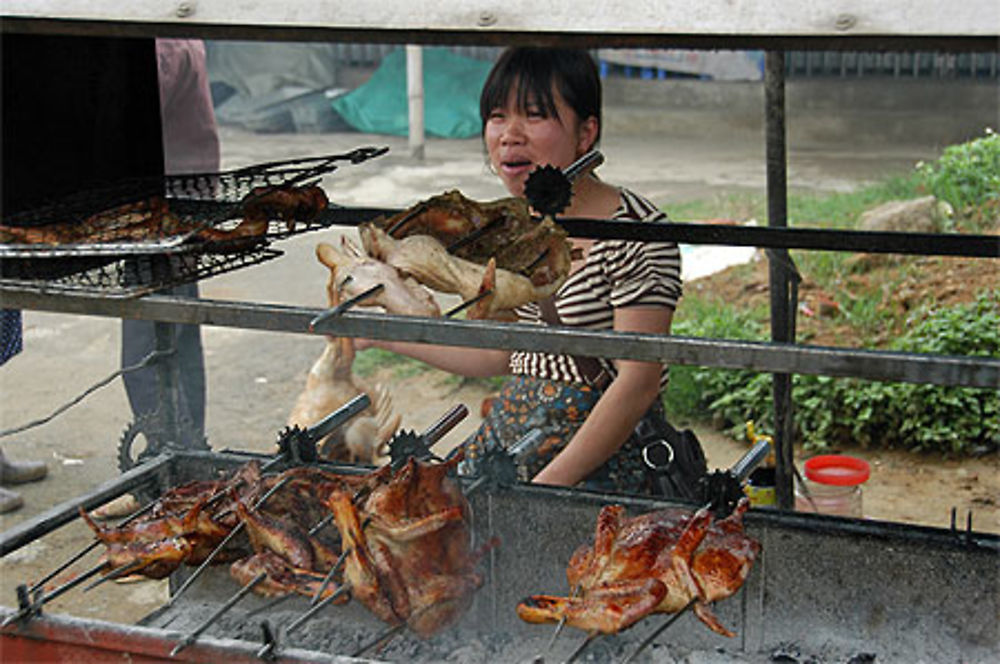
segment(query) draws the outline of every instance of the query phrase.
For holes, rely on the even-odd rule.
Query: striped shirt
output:
[[[612,330],[615,308],[634,306],[659,306],[675,309],[681,294],[681,260],[678,246],[672,242],[645,242],[610,239],[596,242],[591,246],[583,266],[571,274],[556,295],[556,308],[563,325],[588,330]],[[573,358],[567,355],[525,351],[513,351],[510,358],[510,373],[566,382],[585,382]],[[646,199],[626,189],[621,189],[621,204],[611,219],[663,222],[669,221],[666,215]],[[519,321],[544,325],[539,306],[534,302],[516,309]],[[613,377],[617,374],[612,361],[601,358],[601,365]],[[665,364],[661,377],[661,389],[667,385],[668,371]]]

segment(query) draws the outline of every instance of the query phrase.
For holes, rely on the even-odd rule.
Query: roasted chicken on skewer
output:
[[[458,462],[459,457],[443,464],[430,464],[412,459],[398,472],[387,465],[372,474],[374,483],[369,493],[357,504],[352,495],[344,491],[334,491],[327,500],[342,538],[342,546],[350,552],[345,561],[344,578],[353,595],[382,620],[392,625],[405,624],[418,635],[428,636],[441,630],[459,617],[471,601],[472,594],[483,582],[475,567],[482,554],[469,551],[468,505],[457,484],[448,474]]]
[[[420,234],[433,237],[457,257],[482,265],[495,258],[498,268],[528,276],[535,285],[540,286],[564,279],[569,268],[570,248],[566,232],[549,219],[538,220],[532,217],[526,201],[519,198],[506,198],[482,203],[469,199],[455,189],[425,200],[392,217],[376,220],[373,224],[397,240]],[[540,263],[536,260],[547,249],[549,254]]]
[[[743,532],[742,517],[749,505],[744,498],[730,516],[714,522],[708,508],[692,512],[681,509],[667,509],[627,518],[621,505],[605,506],[599,515],[593,544],[584,545],[573,554],[567,569],[567,579],[577,593],[571,597],[537,595],[526,598],[517,607],[518,615],[527,622],[537,623],[565,621],[569,625],[589,631],[608,634],[622,631],[650,614],[682,612],[693,600],[693,610],[700,620],[717,633],[730,637],[734,634],[722,625],[709,609],[709,603],[732,596],[742,586],[760,549],[759,543]]]
[[[356,353],[351,338],[326,336],[326,344],[323,351],[311,367],[303,390],[298,396],[287,421],[288,425],[307,429],[361,394],[367,394],[372,405],[345,425],[339,428],[317,444],[321,457],[327,460],[374,465],[384,454],[385,444],[400,425],[403,416],[393,413],[391,395],[383,385],[368,386],[352,372]],[[340,301],[340,295],[335,282],[335,272],[331,272],[328,293],[330,305],[335,307]]]
[[[233,229],[219,228],[205,221],[189,219],[170,210],[167,200],[161,196],[152,196],[95,213],[81,220],[70,220],[35,226],[18,226],[0,225],[0,242],[11,244],[52,245],[145,242],[157,241],[191,233],[190,242],[226,243],[263,237],[268,229],[268,221],[273,218],[284,221],[290,230],[294,229],[295,222],[312,220],[329,205],[324,191],[317,186],[299,187],[256,187],[241,202],[237,214],[242,218]]]
[[[374,225],[362,225],[359,229],[364,247],[368,255],[395,268],[433,290],[460,295],[463,300],[471,300],[488,291],[493,295],[480,303],[468,313],[470,318],[485,318],[508,317],[515,307],[551,296],[562,284],[568,274],[569,260],[567,252],[565,268],[554,280],[537,283],[531,278],[522,274],[499,268],[495,259],[491,258],[483,265],[450,254],[439,241],[429,235],[412,235],[400,240],[395,239]]]

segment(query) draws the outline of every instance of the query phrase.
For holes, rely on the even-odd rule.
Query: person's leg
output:
[[[201,438],[204,434],[205,412],[205,383],[204,360],[199,325],[171,325],[177,351],[178,377],[177,381],[179,416],[190,423],[195,436]],[[128,372],[123,377],[127,396],[134,416],[148,415],[158,410],[160,397],[157,380],[157,367],[150,365],[140,370]],[[155,321],[123,320],[122,329],[121,363],[123,367],[137,364],[156,348]],[[171,290],[171,294],[194,297],[198,295],[197,284],[187,284]]]

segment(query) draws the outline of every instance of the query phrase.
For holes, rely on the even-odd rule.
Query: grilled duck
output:
[[[294,230],[297,221],[312,221],[321,212],[327,208],[329,202],[325,193],[319,186],[313,185],[298,187],[284,185],[280,186],[256,186],[241,202],[241,211],[245,221],[258,223],[262,221],[266,224],[269,219],[278,219],[284,221],[289,231]]]
[[[469,318],[500,317],[518,306],[550,296],[561,286],[568,274],[568,268],[554,280],[536,285],[530,277],[497,267],[497,260],[490,258],[485,266],[450,254],[439,241],[429,235],[412,235],[398,241],[381,229],[371,224],[363,224],[359,228],[365,250],[369,256],[388,264],[433,290],[460,295],[463,300],[470,300],[487,290],[492,291],[492,297],[470,310]]]
[[[203,515],[202,510],[207,500],[206,496],[181,518],[170,515],[155,519],[134,522],[120,527],[98,525],[81,507],[80,515],[96,536],[107,547],[103,556],[109,567],[108,572],[130,567],[132,573],[155,579],[166,577],[183,563],[193,560],[200,556],[201,561],[229,532]]]
[[[538,594],[523,600],[517,607],[518,616],[530,623],[555,622],[565,618],[568,624],[591,632],[614,633],[625,629],[650,614],[679,612],[692,600],[695,614],[713,631],[726,636],[733,636],[709,610],[709,603],[731,596],[742,586],[760,549],[759,543],[744,533],[741,519],[749,504],[744,498],[729,517],[713,523],[710,511],[703,509],[693,513],[679,509],[663,510],[627,518],[621,505],[605,506],[599,515],[593,544],[581,546],[573,555],[567,570],[567,578],[576,595],[569,598]]]
[[[355,463],[376,464],[385,453],[385,445],[401,423],[402,415],[392,413],[391,394],[381,384],[370,387],[356,377],[352,369],[355,357],[353,342],[350,338],[327,336],[324,350],[311,367],[303,390],[298,396],[287,421],[287,425],[308,428],[362,393],[367,394],[372,403],[367,409],[318,443],[321,456],[327,459]],[[341,298],[332,274],[328,288],[328,299],[331,307],[337,306]]]
[[[340,249],[328,243],[319,243],[316,249],[317,259],[331,271],[327,286],[329,301],[350,299],[377,285],[383,286],[382,290],[373,296],[360,302],[358,306],[379,306],[391,314],[433,317],[440,316],[440,309],[430,292],[412,278],[404,276],[394,267],[367,256],[355,245],[346,238],[342,236]]]
[[[482,203],[466,198],[459,191],[453,190],[431,198],[387,219],[376,220],[375,224],[396,239],[417,235],[426,235],[435,238],[455,256],[483,265],[493,258],[500,269],[527,275],[535,286],[542,286],[565,279],[570,265],[570,245],[565,231],[548,219],[537,221],[531,217],[527,202],[519,198],[508,198]]]
[[[286,559],[270,550],[265,550],[234,562],[230,567],[230,575],[243,586],[247,585],[261,572],[266,574],[265,580],[254,587],[253,592],[266,597],[272,597],[294,593],[310,597],[315,596],[325,578],[325,574],[293,567]],[[338,585],[334,583],[328,586],[321,595],[322,599],[338,591]],[[345,603],[350,598],[345,594],[333,603]]]
[[[405,624],[420,636],[429,636],[450,624],[468,607],[472,593],[483,582],[474,568],[481,554],[468,551],[468,505],[458,486],[446,474],[458,463],[457,459],[442,464],[434,465],[412,460],[402,470],[394,471],[387,465],[372,475],[371,490],[359,500],[347,491],[333,491],[328,500],[345,549],[350,551],[345,562],[344,578],[354,596],[383,621],[394,625]]]
[[[318,187],[256,187],[242,201],[239,208],[240,222],[233,228],[218,228],[204,222],[180,216],[171,211],[166,200],[160,196],[154,196],[101,211],[84,218],[35,226],[16,226],[0,225],[0,242],[11,244],[43,244],[48,245],[89,244],[156,241],[180,235],[192,234],[188,241],[222,243],[259,239],[268,231],[268,220],[272,218],[283,220],[292,231],[296,221],[310,221],[328,205],[325,193]]]

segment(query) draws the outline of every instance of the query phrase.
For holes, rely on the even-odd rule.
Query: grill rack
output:
[[[205,228],[232,230],[241,222],[243,206],[256,187],[300,186],[313,184],[345,163],[355,165],[388,152],[388,148],[362,147],[345,153],[268,162],[230,171],[166,176],[162,178],[133,178],[107,186],[81,191],[46,205],[8,216],[4,221],[7,226],[36,227],[57,223],[83,223],[88,217],[126,205],[143,204],[163,196],[171,213],[184,222],[184,231],[137,241],[52,244],[0,244],[0,284],[52,292],[95,291],[114,296],[136,296],[227,272],[277,257],[280,253],[266,248],[270,242],[328,226],[331,219],[325,215],[292,224],[271,219],[264,234],[225,242],[191,242],[192,235]],[[154,206],[132,212],[144,221]]]
[[[283,252],[263,246],[258,246],[249,250],[227,253],[179,253],[141,254],[125,257],[73,257],[57,260],[36,260],[14,261],[19,264],[29,264],[20,277],[8,274],[9,260],[2,263],[4,275],[0,283],[22,289],[45,293],[99,293],[104,296],[120,298],[137,297],[265,262],[281,256]]]

